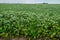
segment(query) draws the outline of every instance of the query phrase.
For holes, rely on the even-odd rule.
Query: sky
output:
[[[47,3],[58,4],[60,4],[60,0],[0,0],[0,3],[44,3],[42,2]]]

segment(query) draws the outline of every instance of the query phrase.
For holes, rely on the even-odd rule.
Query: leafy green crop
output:
[[[60,5],[55,5],[41,4],[28,4],[30,5],[26,4],[0,4],[0,36],[3,37],[8,37],[21,36],[22,35],[30,38],[30,40],[33,40],[39,38],[37,39],[42,38],[43,39],[44,38],[47,40],[51,39],[54,40],[60,39]],[[46,39],[46,38],[47,38],[48,39]]]

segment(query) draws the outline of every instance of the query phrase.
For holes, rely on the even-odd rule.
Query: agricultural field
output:
[[[0,37],[5,38],[11,38],[23,36],[27,38],[27,40],[38,40],[36,39],[41,40],[60,40],[60,4],[0,4]]]

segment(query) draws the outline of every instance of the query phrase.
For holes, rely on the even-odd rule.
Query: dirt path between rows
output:
[[[0,40],[27,40],[27,38],[23,37],[16,37],[12,39],[10,39],[0,38]]]

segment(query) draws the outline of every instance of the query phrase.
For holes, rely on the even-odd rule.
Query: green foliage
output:
[[[37,5],[39,4],[33,4],[35,5],[31,4],[33,5],[29,4],[30,5],[26,4],[27,5],[22,4],[18,5],[20,4],[13,4],[15,5],[11,4],[7,4],[3,5],[5,4],[0,4],[0,36],[3,37],[11,37],[23,35],[24,36],[29,37],[29,40],[33,40],[37,38],[41,38],[44,37],[42,38],[48,37],[48,40],[51,38],[53,40],[60,39],[60,13],[59,9],[60,11],[60,6],[58,5],[53,5],[43,4]]]

